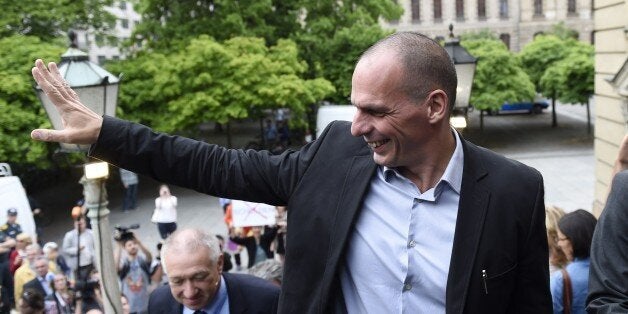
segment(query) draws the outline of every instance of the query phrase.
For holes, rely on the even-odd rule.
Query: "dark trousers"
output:
[[[175,232],[177,228],[177,226],[176,222],[171,222],[173,223],[158,223],[158,228],[160,235],[162,239],[166,239],[169,235]]]
[[[137,184],[132,184],[134,185],[128,185],[128,186],[125,190],[123,202],[123,210],[125,211],[136,208],[137,192]]]

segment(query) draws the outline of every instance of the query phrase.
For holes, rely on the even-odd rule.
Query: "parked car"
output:
[[[541,114],[543,110],[548,108],[549,104],[548,100],[538,95],[533,101],[509,103],[507,102],[503,104],[499,110],[494,109],[488,110],[488,115],[496,115],[502,113],[529,112],[527,113]]]

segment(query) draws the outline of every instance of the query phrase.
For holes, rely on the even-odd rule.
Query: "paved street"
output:
[[[462,134],[471,141],[529,165],[539,170],[545,178],[546,194],[546,204],[554,204],[571,211],[581,207],[590,210],[593,199],[594,178],[593,174],[594,162],[592,138],[586,134],[586,107],[565,105],[557,108],[559,127],[551,128],[551,109],[539,115],[515,114],[484,117],[484,131],[479,130],[479,113],[471,112],[469,126]],[[122,187],[114,180],[108,180],[108,191],[110,196],[111,224],[127,225],[138,222],[141,227],[137,232],[150,248],[154,249],[159,237],[156,226],[149,221],[154,207],[154,199],[158,194],[158,183],[149,178],[140,177],[139,210],[123,214],[120,209]],[[226,234],[226,229],[222,219],[222,211],[216,198],[178,187],[171,187],[173,195],[179,198],[178,215],[179,226],[193,226],[202,228],[214,233]],[[70,213],[71,204],[80,196],[81,187],[68,179],[68,184],[53,187],[38,197],[50,197],[50,211],[54,211],[54,224],[45,228],[45,238],[49,240],[61,241],[64,232],[71,228]],[[235,145],[243,145],[256,135],[257,125],[243,125],[232,125],[232,130],[241,135],[233,137]],[[201,136],[209,140],[217,135],[211,135],[213,131],[206,130]],[[227,138],[220,134],[216,141],[224,144]],[[53,202],[51,200],[60,196],[66,200]],[[41,203],[47,204],[42,198]]]

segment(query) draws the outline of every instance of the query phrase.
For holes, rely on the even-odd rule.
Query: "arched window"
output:
[[[412,22],[420,22],[420,0],[412,0],[411,3]]]
[[[508,18],[509,13],[508,0],[500,0],[499,3],[499,12],[500,18],[504,19]]]
[[[433,17],[435,21],[442,21],[442,5],[441,0],[434,0],[433,3]]]
[[[534,16],[543,16],[543,1],[541,0],[534,0]]]
[[[486,1],[484,0],[478,0],[477,5],[477,10],[478,18],[482,20],[486,19]]]
[[[576,0],[568,0],[567,3],[568,14],[576,14]]]
[[[456,0],[456,16],[457,20],[464,20],[464,0]]]

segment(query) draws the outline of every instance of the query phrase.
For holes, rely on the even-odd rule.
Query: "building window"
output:
[[[542,16],[543,14],[543,1],[541,0],[534,0],[534,16]]]
[[[456,16],[457,20],[464,20],[464,0],[456,0]]]
[[[576,14],[576,1],[574,0],[568,0],[568,6],[567,4],[568,14]]]
[[[412,22],[420,22],[420,0],[412,0],[411,3]]]
[[[97,47],[101,47],[104,46],[105,42],[105,40],[103,36],[101,35],[96,35],[95,38],[95,42]]]
[[[435,21],[442,21],[442,7],[441,0],[434,0],[433,3],[433,16]]]
[[[99,55],[98,58],[98,64],[100,65],[104,64],[105,60],[106,62],[106,57],[102,55]]]
[[[125,10],[127,9],[127,5],[126,1],[120,1],[119,6],[119,7],[121,10]]]
[[[122,28],[127,29],[129,28],[129,20],[127,19],[120,19],[120,23]]]
[[[120,60],[120,57],[118,55],[114,55],[112,58],[114,60]]]
[[[499,37],[501,41],[505,44],[508,49],[510,49],[510,35],[506,33],[501,33]]]
[[[504,19],[508,18],[509,13],[508,6],[508,0],[500,0],[499,3],[499,12],[500,18]]]
[[[482,20],[486,19],[486,1],[484,0],[478,0],[477,5],[477,12],[478,18]]]

